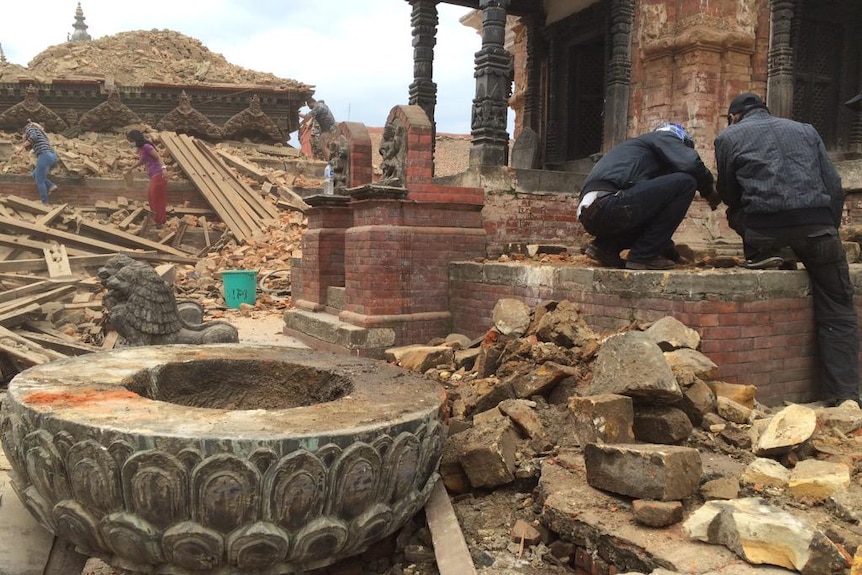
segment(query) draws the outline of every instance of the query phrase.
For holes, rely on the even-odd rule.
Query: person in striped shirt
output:
[[[28,119],[22,138],[22,145],[25,149],[29,149],[36,155],[36,164],[32,173],[42,202],[45,205],[49,204],[49,194],[57,191],[57,186],[48,177],[51,170],[58,162],[58,158],[49,141],[42,126]]]

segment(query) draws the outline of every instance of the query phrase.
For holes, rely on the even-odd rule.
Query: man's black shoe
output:
[[[631,270],[664,270],[673,269],[676,263],[669,259],[659,256],[658,256],[649,260],[641,261],[635,261],[630,259],[626,261],[625,268]]]
[[[763,256],[750,259],[746,259],[742,264],[744,268],[755,270],[775,269],[781,267],[784,263],[784,259],[778,256]]]
[[[625,262],[619,255],[619,254],[600,249],[592,243],[591,243],[582,248],[582,253],[583,253],[592,259],[599,262],[603,267],[622,268],[625,266]]]

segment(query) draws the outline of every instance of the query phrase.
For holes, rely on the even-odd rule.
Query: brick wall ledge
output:
[[[634,323],[645,323],[672,316],[701,335],[700,350],[719,367],[718,380],[756,385],[758,399],[766,405],[777,405],[784,401],[808,401],[820,399],[817,335],[806,271],[755,271],[740,269],[691,269],[664,271],[632,271],[585,267],[565,267],[516,263],[491,263],[457,262],[449,266],[449,303],[452,314],[452,331],[478,338],[493,326],[493,306],[502,298],[519,299],[531,307],[543,301],[569,300],[577,304],[584,321],[600,335],[630,328]],[[862,290],[862,264],[851,264],[851,279],[858,295]]]
[[[414,322],[432,322],[443,321],[448,322],[450,318],[450,312],[424,312],[404,314],[369,315],[348,311],[341,311],[338,316],[339,320],[361,327],[387,327],[399,324]]]
[[[755,271],[740,268],[684,269],[664,271],[640,271],[587,267],[567,267],[517,263],[501,263],[453,262],[449,269],[450,282],[478,283],[522,288],[535,293],[559,290],[611,295],[634,298],[641,297],[661,297],[667,299],[694,301],[708,300],[741,301],[807,297],[810,293],[807,273],[802,269],[795,271],[777,270]],[[851,280],[858,293],[862,293],[862,264],[851,264]]]

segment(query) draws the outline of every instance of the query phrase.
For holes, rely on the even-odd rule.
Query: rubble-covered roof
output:
[[[56,79],[87,78],[107,78],[117,85],[136,86],[151,83],[163,83],[187,85],[200,85],[222,84],[263,86],[291,89],[308,90],[312,87],[293,79],[280,78],[270,73],[251,70],[229,63],[223,55],[211,51],[198,40],[175,31],[154,29],[147,31],[128,31],[86,42],[68,42],[49,47],[33,58],[26,68],[12,64],[0,64],[0,82],[17,82],[19,78],[31,78],[41,83]]]

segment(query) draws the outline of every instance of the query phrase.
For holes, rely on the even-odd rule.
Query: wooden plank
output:
[[[64,245],[53,244],[44,250],[44,255],[48,268],[49,278],[60,278],[73,276]]]
[[[61,216],[65,210],[68,204],[62,204],[53,207],[48,213],[40,217],[36,218],[36,223],[41,225],[48,226]]]
[[[246,203],[260,218],[268,219],[273,219],[278,217],[278,210],[248,186],[233,173],[224,162],[222,158],[218,155],[204,142],[197,140],[195,143],[202,152],[210,158],[213,163],[220,166],[230,178],[230,183],[237,193]]]
[[[4,327],[0,326],[0,350],[1,350],[32,365],[36,365],[59,359],[66,357],[65,355],[53,350],[47,349],[19,335]]]
[[[5,312],[0,312],[0,326],[8,328],[17,327],[26,323],[32,319],[34,315],[41,313],[41,306],[35,302],[31,304]]]
[[[110,331],[105,337],[102,344],[101,349],[105,350],[109,350],[114,348],[119,338],[118,332],[114,331]]]
[[[205,246],[207,248],[212,245],[209,233],[208,223],[205,216],[201,216],[199,220],[201,226],[203,230]]]
[[[73,268],[101,266],[117,254],[125,254],[137,260],[180,263],[194,265],[198,263],[198,259],[190,256],[176,256],[169,254],[158,254],[151,252],[137,252],[126,250],[122,250],[112,253],[87,256],[69,257],[70,264]],[[43,258],[35,259],[4,261],[0,262],[0,276],[7,272],[36,271],[47,271],[47,264]]]
[[[47,349],[51,349],[68,356],[75,356],[102,351],[99,347],[92,346],[44,334],[27,331],[17,331],[18,334],[25,338],[38,344]]]
[[[476,575],[476,570],[449,497],[442,480],[438,480],[425,507],[426,519],[431,533],[438,570],[440,575]]]
[[[76,291],[76,287],[72,285],[65,285],[39,294],[13,300],[0,304],[0,313],[4,313],[14,309],[26,306],[32,303],[42,304],[51,301],[57,300]]]
[[[27,223],[17,219],[0,216],[0,226],[4,227],[8,230],[15,230],[42,238],[52,239],[62,244],[74,246],[87,249],[90,253],[110,252],[114,253],[128,249],[128,246],[117,245],[71,233],[53,229],[42,225]]]
[[[262,182],[266,180],[266,174],[262,172],[252,165],[242,159],[232,155],[221,149],[216,149],[215,152],[227,165],[256,180]]]
[[[118,228],[123,231],[127,230],[130,226],[144,211],[144,207],[139,207],[133,211],[122,221],[118,224]]]
[[[188,255],[170,246],[167,246],[117,229],[112,226],[107,226],[89,221],[83,220],[79,222],[79,229],[82,231],[87,230],[92,234],[110,238],[123,242],[123,247],[146,249],[183,256]]]
[[[29,294],[50,290],[57,285],[42,278],[42,281],[28,284],[20,287],[7,290],[0,292],[0,304],[17,299],[21,298]]]
[[[210,205],[239,241],[243,241],[251,235],[253,227],[243,221],[236,209],[220,190],[218,186],[202,164],[200,156],[194,149],[190,149],[186,141],[169,132],[162,132],[159,137],[181,168],[192,181]]]
[[[19,236],[15,236],[6,234],[0,234],[0,245],[4,245],[17,248],[23,248],[42,255],[44,249],[50,246],[50,242],[39,241],[33,240],[23,235]],[[92,253],[84,250],[69,249],[67,251],[68,255],[86,255]]]
[[[179,135],[184,140],[189,148],[194,150],[206,168],[206,173],[212,177],[214,182],[218,182],[218,191],[235,211],[245,224],[249,226],[251,235],[261,229],[260,214],[255,210],[245,189],[239,185],[235,175],[209,148],[205,143],[185,135]]]

